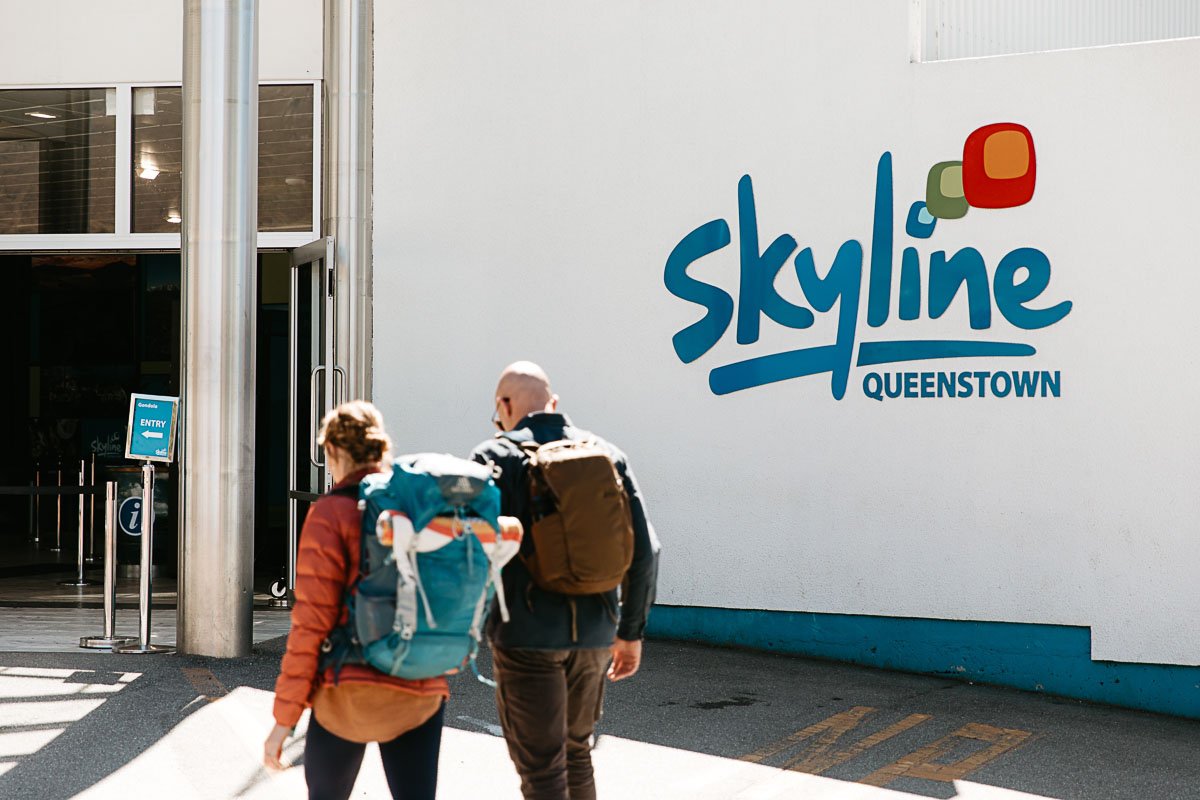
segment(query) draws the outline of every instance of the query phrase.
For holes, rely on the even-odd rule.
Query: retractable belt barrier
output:
[[[94,530],[90,530],[91,543],[89,549],[85,552],[83,544],[85,525],[84,520],[85,498],[90,498],[93,511],[92,524],[89,528],[94,528],[94,498],[105,491],[102,485],[86,485],[85,480],[85,473],[81,471],[78,485],[61,485],[62,470],[48,470],[48,472],[57,472],[59,485],[41,485],[41,469],[36,474],[36,482],[26,486],[0,486],[0,496],[28,496],[30,500],[30,540],[35,543],[40,542],[40,497],[45,496],[56,496],[55,537],[55,547],[48,548],[51,553],[61,553],[62,524],[62,497],[79,496],[79,554],[82,561],[94,562],[94,538]],[[78,577],[82,582],[82,565]]]
[[[78,485],[41,486],[39,482],[28,486],[0,486],[0,496],[59,496],[58,523],[55,540],[61,545],[61,497],[66,496],[78,496],[78,545],[77,574],[73,580],[59,581],[60,585],[81,587],[97,584],[84,576],[85,560],[85,498],[105,495],[103,577],[104,629],[102,636],[82,637],[79,642],[80,648],[117,650],[124,647],[124,652],[169,652],[174,648],[164,648],[150,643],[151,592],[148,578],[152,567],[152,555],[149,537],[144,535],[141,553],[141,583],[139,594],[139,637],[120,637],[115,635],[116,619],[116,574],[117,482],[111,481],[97,485],[86,485],[86,475],[82,461]],[[153,477],[143,472],[143,488],[149,486],[153,491]],[[49,471],[57,472],[61,481],[61,469]],[[51,552],[59,552],[56,546]]]
[[[66,485],[64,486],[0,486],[0,495],[38,496],[43,495],[94,495],[98,496],[104,494],[104,485]]]
[[[110,649],[134,643],[137,639],[130,637],[119,637],[115,635],[116,619],[116,553],[117,483],[111,481],[105,484],[105,518],[104,587],[104,627],[102,636],[81,638],[79,644],[81,648],[98,649]]]
[[[80,492],[78,496],[78,506],[77,527],[78,535],[77,558],[77,575],[74,580],[59,581],[59,585],[79,587],[94,585],[95,581],[88,580],[84,574],[85,566],[85,494],[83,490],[87,489],[86,482],[86,465],[84,461],[80,461],[80,469],[78,477],[78,488]]]

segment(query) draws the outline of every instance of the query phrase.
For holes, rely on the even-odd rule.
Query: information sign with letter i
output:
[[[132,394],[131,399],[125,458],[133,460],[157,461],[170,463],[173,459],[179,401],[178,397],[137,394]]]

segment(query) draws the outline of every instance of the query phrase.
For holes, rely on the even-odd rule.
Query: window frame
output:
[[[0,85],[0,90],[53,89],[116,89],[115,232],[102,234],[0,234],[0,252],[89,251],[174,251],[181,250],[181,233],[132,233],[133,110],[132,97],[134,88],[179,88],[179,82],[150,81],[119,83],[94,83],[78,82],[50,85]],[[322,96],[320,79],[260,80],[260,86],[312,85],[313,119],[312,218],[310,231],[257,232],[257,249],[290,249],[318,239],[321,221],[322,129]]]

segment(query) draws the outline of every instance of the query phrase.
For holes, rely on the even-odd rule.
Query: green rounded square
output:
[[[926,208],[931,216],[941,219],[958,219],[964,217],[970,208],[966,200],[963,186],[961,161],[948,161],[935,164],[928,173],[926,192]]]

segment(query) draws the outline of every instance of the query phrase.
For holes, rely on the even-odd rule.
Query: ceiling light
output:
[[[157,178],[161,171],[153,163],[146,163],[141,166],[137,172],[138,176],[146,180],[153,180]]]
[[[308,183],[303,177],[287,177],[284,181],[287,186],[298,187],[304,186]]]
[[[182,220],[181,215],[176,211],[173,210],[168,212],[168,214],[165,219],[168,223],[175,224],[180,224]]]
[[[26,112],[26,115],[32,117],[40,119],[57,119],[57,115],[55,115],[43,112]]]

